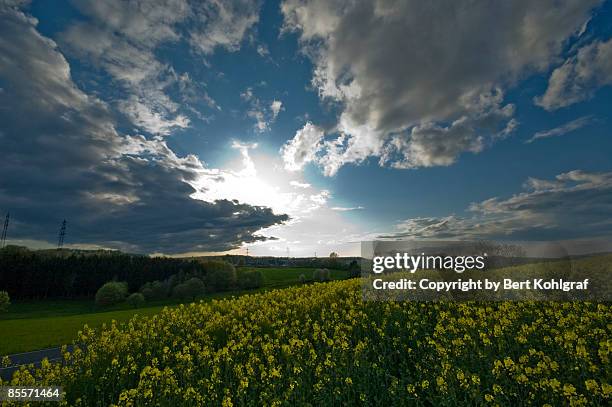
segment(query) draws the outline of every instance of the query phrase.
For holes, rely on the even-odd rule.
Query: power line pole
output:
[[[65,235],[66,233],[66,225],[67,223],[65,219],[64,219],[61,226],[58,239],[58,247],[56,248],[60,249],[63,248]]]
[[[7,212],[4,223],[2,234],[0,238],[0,248],[4,248],[6,243],[7,232],[9,224],[10,214],[10,212]]]

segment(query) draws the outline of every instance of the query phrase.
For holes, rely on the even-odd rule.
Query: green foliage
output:
[[[306,280],[306,278],[304,274],[300,274],[299,279],[300,284],[305,284]]]
[[[261,271],[257,270],[250,271],[246,270],[239,270],[237,274],[238,282],[240,288],[245,289],[252,289],[259,288],[263,286],[263,274]]]
[[[207,286],[211,287],[215,291],[221,291],[228,290],[236,286],[237,276],[235,267],[232,264],[222,261],[211,260],[213,261],[204,261],[200,263],[205,271]]]
[[[142,306],[145,302],[145,298],[143,294],[139,293],[132,293],[132,294],[128,296],[126,302],[135,308],[138,308]]]
[[[8,311],[8,307],[10,306],[10,299],[9,295],[7,291],[0,291],[0,312],[4,312]]]
[[[313,280],[321,282],[330,281],[331,277],[330,276],[330,272],[328,269],[324,268],[322,269],[316,269],[313,273]]]
[[[205,285],[201,279],[193,277],[186,281],[175,286],[173,290],[173,295],[175,298],[184,300],[188,299],[195,300],[199,296],[204,295],[205,291]]]
[[[361,273],[361,268],[359,263],[355,260],[352,260],[348,267],[348,273],[350,278],[352,278],[359,277]]]
[[[187,286],[189,297],[195,300],[199,296],[205,295],[206,288],[204,282],[200,279],[195,277],[188,280],[184,283]]]
[[[168,295],[169,288],[167,284],[156,280],[156,281],[146,283],[141,287],[140,291],[143,295],[146,300],[148,301],[165,299]]]
[[[107,306],[119,303],[123,301],[126,297],[128,293],[128,287],[126,282],[120,282],[112,281],[104,284],[97,292],[95,297],[95,301],[97,305],[102,306]]]
[[[184,300],[188,298],[189,296],[189,289],[185,283],[181,283],[174,286],[174,287],[172,291],[172,297],[176,298],[177,299]]]
[[[93,297],[100,286],[114,277],[119,281],[126,281],[131,291],[137,291],[144,283],[156,280],[163,281],[182,271],[188,275],[203,274],[203,267],[196,260],[142,256],[110,251],[73,251],[69,250],[33,251],[17,246],[8,246],[0,250],[0,287],[11,293],[12,300],[62,298]]]

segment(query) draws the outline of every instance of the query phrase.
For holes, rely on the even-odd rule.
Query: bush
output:
[[[133,293],[127,298],[126,302],[134,307],[134,308],[138,308],[144,304],[145,300],[145,298],[143,294],[139,293]]]
[[[188,280],[184,283],[187,287],[188,291],[187,292],[190,298],[194,300],[199,296],[204,294],[206,288],[204,282],[200,279],[195,277]]]
[[[190,279],[183,283],[176,285],[173,290],[173,297],[180,299],[190,299],[194,300],[205,293],[205,285],[201,279],[195,277]]]
[[[301,274],[299,277],[299,281],[301,284],[305,284],[306,282],[306,278],[304,274]]]
[[[10,299],[9,295],[7,291],[0,291],[0,312],[4,312],[8,311],[8,307],[10,306]]]
[[[111,281],[103,285],[97,292],[95,297],[95,301],[97,305],[103,306],[107,306],[115,304],[122,302],[127,297],[128,291],[127,283],[121,282]]]
[[[361,268],[359,263],[355,260],[352,260],[348,267],[348,271],[349,277],[353,278],[358,277],[361,275]]]
[[[238,271],[238,283],[240,288],[247,289],[252,289],[259,288],[263,286],[263,276],[262,272],[258,270],[252,271]]]
[[[141,287],[140,291],[143,295],[147,301],[165,299],[168,295],[168,284],[158,281],[154,281],[152,282],[147,282]]]
[[[324,268],[322,269],[316,269],[313,273],[313,280],[322,282],[331,280],[330,279],[330,273],[328,269]]]
[[[228,290],[232,288],[236,285],[236,269],[232,264],[222,261],[206,261],[201,263],[206,274],[206,279],[207,285],[216,291]]]
[[[172,291],[172,296],[175,298],[183,300],[188,298],[189,296],[189,289],[185,283],[180,283],[175,286]]]

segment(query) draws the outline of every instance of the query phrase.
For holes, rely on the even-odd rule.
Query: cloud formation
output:
[[[560,126],[552,129],[536,132],[533,137],[526,141],[526,143],[531,143],[537,139],[561,136],[576,130],[585,126],[589,124],[593,121],[593,116],[589,115],[590,116],[584,116],[577,119],[571,121]]]
[[[349,211],[361,210],[365,209],[365,208],[361,206],[356,206],[358,207],[331,207],[330,209],[334,211],[344,212]]]
[[[36,29],[37,20],[11,7],[0,7],[0,76],[3,86],[0,96],[0,138],[3,148],[3,158],[0,165],[3,181],[0,187],[0,207],[10,209],[14,220],[11,226],[11,239],[32,239],[54,242],[61,219],[67,218],[69,223],[67,243],[93,244],[132,251],[175,253],[189,251],[220,251],[235,248],[243,242],[254,242],[265,238],[255,233],[259,230],[288,220],[288,216],[275,214],[270,208],[250,205],[227,199],[205,202],[191,197],[196,191],[193,186],[201,177],[215,171],[207,168],[193,155],[178,157],[161,138],[147,138],[141,135],[127,136],[117,133],[114,116],[106,103],[80,90],[72,81],[70,67],[54,41],[40,35]],[[137,26],[130,26],[129,30],[137,30]]]
[[[284,163],[286,169],[292,171],[301,170],[305,164],[317,160],[317,153],[321,147],[321,143],[324,136],[323,130],[309,122],[296,133],[295,137],[287,142],[281,149],[281,153]]]
[[[317,162],[327,175],[333,175],[344,164],[362,162],[369,157],[378,157],[380,165],[409,168],[452,164],[463,152],[477,153],[499,139],[508,136],[518,124],[514,118],[514,106],[505,101],[503,92],[529,73],[545,71],[557,58],[568,38],[579,31],[599,1],[584,0],[496,3],[487,1],[442,3],[436,2],[382,0],[369,1],[285,0],[281,7],[284,18],[284,30],[298,33],[303,52],[314,62],[312,83],[322,100],[337,105],[340,109],[337,126],[332,133],[336,136],[319,146]]]
[[[256,122],[254,127],[257,132],[262,132],[270,130],[270,125],[276,121],[277,117],[282,110],[284,110],[282,101],[278,100],[274,100],[267,106],[255,95],[252,87],[248,87],[245,91],[240,94],[241,99],[249,103],[249,107],[246,113],[248,117],[253,118]]]
[[[612,39],[605,41],[596,41],[579,49],[574,56],[567,59],[564,64],[554,70],[550,76],[547,89],[543,95],[535,99],[535,103],[547,110],[555,110],[591,98],[596,90],[600,87],[612,84]]]
[[[189,42],[194,50],[204,56],[210,55],[217,47],[236,52],[247,32],[258,20],[259,6],[257,2],[245,0],[224,0],[203,2],[183,0],[119,0],[97,1],[75,0],[78,9],[87,19],[71,25],[60,37],[70,54],[90,63],[107,73],[113,80],[122,85],[126,95],[118,104],[119,109],[139,128],[153,134],[168,135],[174,130],[190,126],[188,111],[195,111],[197,117],[201,115],[192,104],[199,100],[213,108],[218,109],[216,102],[208,95],[205,88],[192,82],[186,73],[177,73],[171,63],[162,62],[156,55],[156,51],[161,45],[174,44],[184,40]],[[183,110],[179,103],[170,96],[172,90],[182,94]]]
[[[504,238],[553,240],[602,236],[610,236],[612,232],[612,223],[609,218],[612,213],[612,172],[592,173],[579,170],[575,170],[560,174],[551,180],[529,178],[525,184],[525,191],[514,195],[507,199],[493,198],[480,202],[471,204],[467,211],[472,212],[473,217],[463,217],[452,215],[444,217],[425,217],[409,219],[397,225],[396,232],[383,237],[400,238]]]

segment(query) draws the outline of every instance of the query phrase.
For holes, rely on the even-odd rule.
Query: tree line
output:
[[[7,291],[13,299],[69,298],[92,297],[102,285],[110,280],[123,281],[127,283],[130,292],[137,291],[146,283],[156,280],[163,281],[174,275],[206,275],[206,268],[204,263],[189,259],[165,258],[134,255],[116,252],[101,251],[92,253],[65,251],[32,251],[20,246],[8,246],[0,250],[0,289]]]

